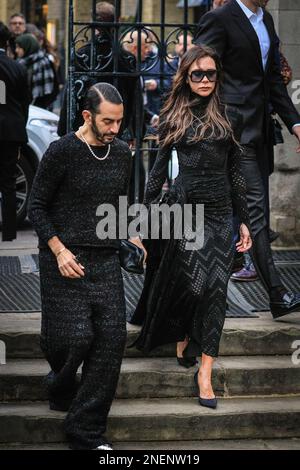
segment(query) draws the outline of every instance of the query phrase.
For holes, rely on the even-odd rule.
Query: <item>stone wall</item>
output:
[[[275,170],[271,178],[271,224],[273,229],[280,232],[280,239],[276,242],[278,246],[287,246],[300,245],[300,155],[295,152],[297,141],[287,130],[283,124],[285,144],[276,145],[275,156]],[[299,112],[300,110],[300,93],[296,94],[296,85],[300,91],[300,62],[299,58],[300,44],[300,0],[270,0],[269,9],[273,16],[278,34],[282,43],[282,50],[293,70],[293,79],[288,89],[289,93],[293,100]]]
[[[67,19],[68,15],[67,2],[63,2],[60,0],[48,0],[48,21],[52,21],[56,23],[57,33],[56,31],[56,36],[57,43],[64,43],[67,37]]]
[[[15,13],[19,13],[21,10],[21,0],[0,0],[0,20],[7,24],[11,15]]]

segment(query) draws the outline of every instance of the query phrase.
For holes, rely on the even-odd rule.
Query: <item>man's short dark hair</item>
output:
[[[104,82],[100,82],[90,87],[85,98],[84,105],[84,109],[89,111],[93,114],[99,113],[99,107],[102,102],[105,101],[115,104],[122,104],[123,100],[118,90],[112,85]]]
[[[10,32],[6,25],[2,22],[0,20],[0,48],[2,48],[6,49],[7,45],[7,43],[9,40],[11,36]]]
[[[24,15],[21,13],[15,13],[11,15],[10,18],[10,22],[13,18],[17,17],[21,17],[24,21],[26,24],[26,19]]]

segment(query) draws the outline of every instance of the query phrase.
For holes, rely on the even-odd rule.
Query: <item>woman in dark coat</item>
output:
[[[148,207],[159,195],[168,171],[168,164],[172,148],[176,147],[179,163],[179,175],[170,191],[163,199],[168,203],[193,204],[193,231],[196,223],[195,208],[200,204],[204,205],[204,240],[202,246],[192,250],[187,246],[191,236],[186,232],[181,239],[159,240],[145,240],[145,246],[148,251],[148,264],[143,292],[131,323],[143,324],[142,332],[134,345],[146,353],[158,345],[177,341],[177,357],[188,366],[195,365],[195,356],[201,356],[201,366],[195,378],[199,391],[201,405],[215,408],[217,403],[211,384],[211,376],[213,361],[218,355],[220,340],[225,319],[227,287],[231,271],[235,247],[233,240],[232,213],[234,205],[241,221],[240,238],[236,248],[242,253],[251,247],[251,243],[244,179],[239,168],[240,148],[233,131],[239,124],[239,114],[230,120],[219,98],[219,83],[221,67],[217,56],[211,48],[194,46],[183,57],[170,94],[161,112],[160,137],[160,150],[148,182],[144,202]]]

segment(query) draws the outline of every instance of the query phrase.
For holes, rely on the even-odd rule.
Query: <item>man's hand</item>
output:
[[[67,249],[64,249],[57,257],[57,261],[59,270],[62,276],[65,277],[74,279],[83,277],[84,275],[84,266],[77,262],[75,256],[72,252]]]
[[[239,233],[240,231],[240,238],[239,242],[236,243],[236,249],[237,251],[242,253],[247,251],[251,248],[252,244],[252,240],[250,236],[250,233],[246,225],[242,223],[240,226]]]
[[[299,145],[296,150],[297,153],[300,153],[300,125],[298,125],[294,127],[293,130],[294,135],[297,137]]]
[[[150,91],[154,91],[156,90],[158,86],[156,80],[152,79],[148,80],[145,80],[145,90]]]

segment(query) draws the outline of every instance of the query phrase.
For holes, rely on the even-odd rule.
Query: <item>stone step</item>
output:
[[[291,356],[246,356],[242,357],[224,356],[217,359],[213,373],[213,385],[217,396],[271,395],[300,394],[300,366],[292,363]],[[178,365],[175,358],[124,358],[116,396],[123,399],[128,398],[164,398],[191,397],[196,395],[196,390],[193,379],[196,368],[186,369]],[[49,366],[44,360],[9,360],[7,364],[0,366],[0,401],[39,401],[46,400],[47,396],[43,386],[43,378],[49,371]]]
[[[267,355],[287,355],[292,353],[292,346],[294,341],[299,340],[300,336],[300,313],[294,313],[280,320],[274,321],[269,313],[263,313],[257,318],[252,318],[226,319],[220,346],[220,356]],[[20,314],[9,314],[1,315],[0,338],[6,344],[7,358],[43,358],[39,343],[40,321],[40,314]],[[175,355],[175,345],[168,345],[156,349],[149,354],[149,357],[171,357]],[[128,335],[127,342],[127,346],[133,343],[139,332],[139,327],[127,324]],[[128,349],[128,346],[125,351],[125,357],[142,357],[142,354],[134,348]]]
[[[290,438],[288,439],[243,439],[237,440],[229,439],[189,441],[164,441],[160,442],[156,441],[148,442],[118,442],[114,443],[114,450],[118,451],[129,450],[137,451],[139,450],[148,451],[146,450],[161,451],[170,450],[170,451],[193,450],[300,450],[300,438]],[[15,444],[0,444],[0,450],[34,450],[41,451],[69,450],[68,443],[31,444]]]
[[[227,439],[267,439],[300,437],[300,396],[281,398],[248,398],[220,399],[216,410],[212,410],[199,406],[197,398],[185,399],[156,399],[114,400],[108,421],[107,437],[113,442],[166,441],[179,441]],[[14,403],[0,405],[0,443],[9,443],[35,444],[60,443],[65,441],[63,430],[63,420],[66,413],[50,411],[45,403]]]

